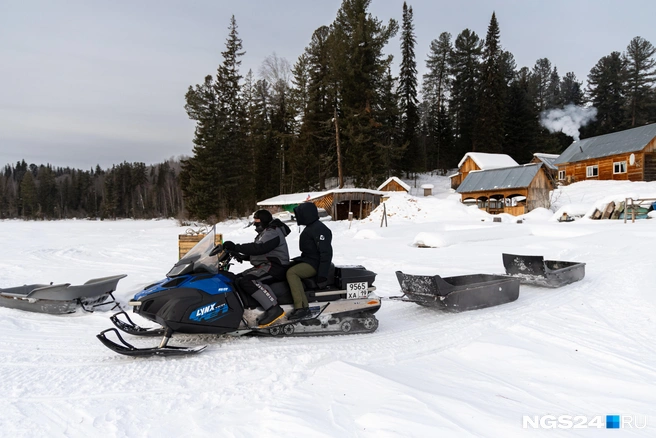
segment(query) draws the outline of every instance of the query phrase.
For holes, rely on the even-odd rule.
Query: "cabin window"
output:
[[[626,161],[621,161],[623,162],[614,162],[613,165],[613,173],[615,174],[626,173]]]
[[[587,166],[586,171],[586,177],[590,178],[591,177],[598,177],[598,166],[596,165],[592,165],[594,166]]]
[[[565,180],[566,175],[566,171],[565,170],[561,170],[559,171],[558,172],[558,180]]]

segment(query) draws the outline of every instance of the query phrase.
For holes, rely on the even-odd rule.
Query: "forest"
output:
[[[369,12],[371,0],[343,0],[332,24],[315,29],[305,49],[293,63],[274,54],[265,59],[258,73],[239,71],[245,52],[234,15],[229,21],[226,41],[215,73],[206,75],[200,83],[189,86],[185,96],[185,110],[195,126],[192,155],[156,165],[123,162],[108,169],[80,170],[21,162],[5,166],[0,182],[0,218],[50,219],[71,218],[146,218],[171,217],[212,220],[251,214],[259,200],[281,194],[340,187],[346,184],[373,189],[390,175],[405,176],[428,171],[449,172],[467,151],[508,154],[521,164],[530,161],[534,152],[560,153],[573,141],[572,133],[554,132],[543,122],[551,110],[594,110],[595,117],[579,131],[582,139],[656,122],[656,47],[639,35],[631,40],[623,53],[612,51],[590,68],[586,85],[570,71],[562,75],[548,58],[538,58],[532,67],[517,66],[512,53],[503,49],[500,25],[493,11],[484,37],[467,28],[455,36],[443,31],[431,42],[424,75],[418,78],[413,8],[405,2],[399,9],[400,19],[383,22]],[[391,39],[400,36],[400,60],[385,53]]]

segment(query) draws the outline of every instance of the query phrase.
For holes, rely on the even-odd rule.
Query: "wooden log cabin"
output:
[[[378,187],[377,191],[390,192],[410,192],[411,187],[400,179],[396,177],[390,177]]]
[[[457,189],[471,171],[486,170],[515,166],[519,166],[517,162],[509,156],[504,154],[497,154],[473,152],[470,152],[465,154],[458,165],[458,172],[455,174],[450,176],[452,189]]]
[[[481,209],[491,214],[506,213],[514,215],[524,214],[538,207],[549,208],[550,204],[549,192],[554,188],[543,167],[543,163],[538,163],[482,171],[470,172],[456,191],[461,194],[461,201],[466,204],[475,204]]]
[[[573,142],[554,162],[558,169],[558,181],[565,184],[588,180],[613,180],[656,181],[656,123],[635,128],[585,139]]]

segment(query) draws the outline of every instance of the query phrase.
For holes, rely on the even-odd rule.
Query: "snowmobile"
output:
[[[50,314],[57,314],[75,313],[80,306],[84,311],[91,312],[98,307],[114,304],[113,310],[118,305],[112,293],[116,288],[118,281],[128,275],[123,274],[114,276],[92,279],[81,285],[73,285],[69,283],[57,284],[33,284],[14,287],[10,288],[0,289],[0,306],[34,312]]]
[[[188,253],[176,263],[163,280],[148,286],[136,294],[128,304],[133,308],[133,312],[159,325],[153,328],[146,328],[136,325],[125,311],[119,312],[110,317],[115,327],[104,330],[96,336],[106,346],[117,353],[130,356],[173,356],[200,353],[206,346],[191,347],[171,346],[169,342],[174,333],[289,336],[369,333],[377,329],[378,321],[374,315],[381,307],[381,300],[375,293],[374,281],[376,274],[360,266],[331,266],[327,287],[322,289],[317,286],[316,279],[303,279],[311,313],[302,319],[288,320],[287,316],[293,308],[293,301],[287,281],[270,284],[286,315],[270,326],[263,328],[257,326],[256,320],[264,311],[251,296],[240,291],[235,280],[237,276],[228,270],[234,261],[240,262],[239,254],[224,250],[221,244],[214,246],[214,229]],[[162,336],[159,346],[149,348],[138,348],[126,341],[120,332],[138,336]],[[117,342],[107,338],[116,336]]]

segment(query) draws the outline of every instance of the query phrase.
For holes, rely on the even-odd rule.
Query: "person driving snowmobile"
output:
[[[293,320],[305,318],[310,314],[308,301],[301,279],[317,276],[317,283],[320,288],[326,287],[328,274],[330,267],[333,253],[331,244],[332,234],[329,228],[319,220],[318,210],[315,204],[311,202],[303,202],[294,209],[297,225],[306,225],[299,238],[299,248],[302,254],[294,259],[294,263],[287,271],[286,276],[294,302],[294,311],[290,314],[289,319]]]
[[[253,243],[239,244],[229,241],[223,242],[223,248],[231,252],[242,254],[241,258],[250,260],[253,267],[241,273],[236,281],[239,289],[253,297],[263,308],[264,312],[257,320],[258,327],[267,327],[285,315],[284,311],[278,303],[276,296],[269,285],[278,281],[284,281],[287,268],[290,263],[288,248],[285,237],[290,233],[290,228],[278,219],[274,219],[268,210],[262,209],[254,212],[254,223],[257,234]]]

